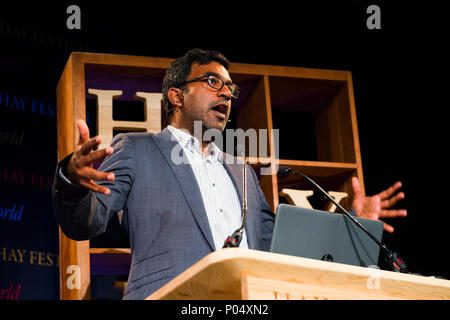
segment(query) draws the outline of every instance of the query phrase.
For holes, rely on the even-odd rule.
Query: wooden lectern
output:
[[[147,300],[160,299],[238,300],[258,300],[313,299],[317,300],[340,299],[374,300],[383,299],[413,299],[417,300],[434,299],[450,299],[450,281],[446,280],[408,274],[403,274],[387,271],[316,260],[260,251],[244,249],[230,248],[213,252],[148,297]]]

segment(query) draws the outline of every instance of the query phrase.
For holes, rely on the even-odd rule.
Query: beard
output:
[[[201,122],[202,130],[203,131],[210,129],[216,129],[222,132],[225,128],[228,121],[230,111],[228,109],[225,113],[222,108],[219,112],[217,106],[218,102],[212,103],[206,108],[185,106],[183,112],[185,112],[185,116],[192,125],[196,122]]]

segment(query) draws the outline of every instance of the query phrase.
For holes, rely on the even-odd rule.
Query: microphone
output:
[[[280,166],[278,172],[278,176],[282,177],[286,177],[291,174],[301,175],[304,178],[316,188],[332,202],[337,207],[354,223],[368,235],[382,250],[384,257],[385,261],[389,264],[393,271],[397,272],[406,273],[410,273],[407,269],[404,260],[395,252],[391,250],[385,245],[382,243],[371,233],[362,225],[346,210],[339,204],[325,191],[316,183],[310,178],[306,175],[302,173],[285,166]]]
[[[243,194],[242,211],[241,226],[237,230],[233,232],[233,234],[226,239],[224,243],[223,248],[239,247],[242,240],[242,236],[244,231],[247,212],[248,207],[247,204],[247,192],[246,169],[246,156],[245,151],[242,146],[240,154],[244,157],[243,170]]]

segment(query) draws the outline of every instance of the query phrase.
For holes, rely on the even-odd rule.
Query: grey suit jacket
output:
[[[132,256],[131,267],[124,299],[143,299],[214,250],[214,243],[200,191],[190,164],[174,164],[171,158],[171,152],[178,142],[171,139],[171,133],[167,128],[157,134],[143,133],[118,134],[113,141],[114,153],[103,161],[99,170],[115,173],[115,181],[100,182],[111,190],[111,196],[90,192],[79,186],[67,183],[58,173],[68,157],[59,163],[55,177],[53,195],[56,217],[64,233],[70,238],[77,240],[84,240],[92,238],[104,232],[111,217],[123,208],[122,225],[129,238]],[[249,249],[269,250],[274,221],[274,215],[263,194],[254,171],[249,166],[247,171],[248,193],[248,207],[246,227]],[[242,164],[235,160],[235,164],[224,164],[242,201]],[[231,157],[225,153],[223,157]]]

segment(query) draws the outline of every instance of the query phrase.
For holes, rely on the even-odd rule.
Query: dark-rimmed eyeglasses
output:
[[[230,92],[231,92],[231,96],[234,98],[238,98],[240,90],[240,88],[235,84],[231,82],[226,82],[217,75],[218,74],[212,73],[206,73],[200,76],[183,82],[182,85],[193,82],[203,81],[207,82],[209,86],[215,89],[220,90],[226,85]]]

